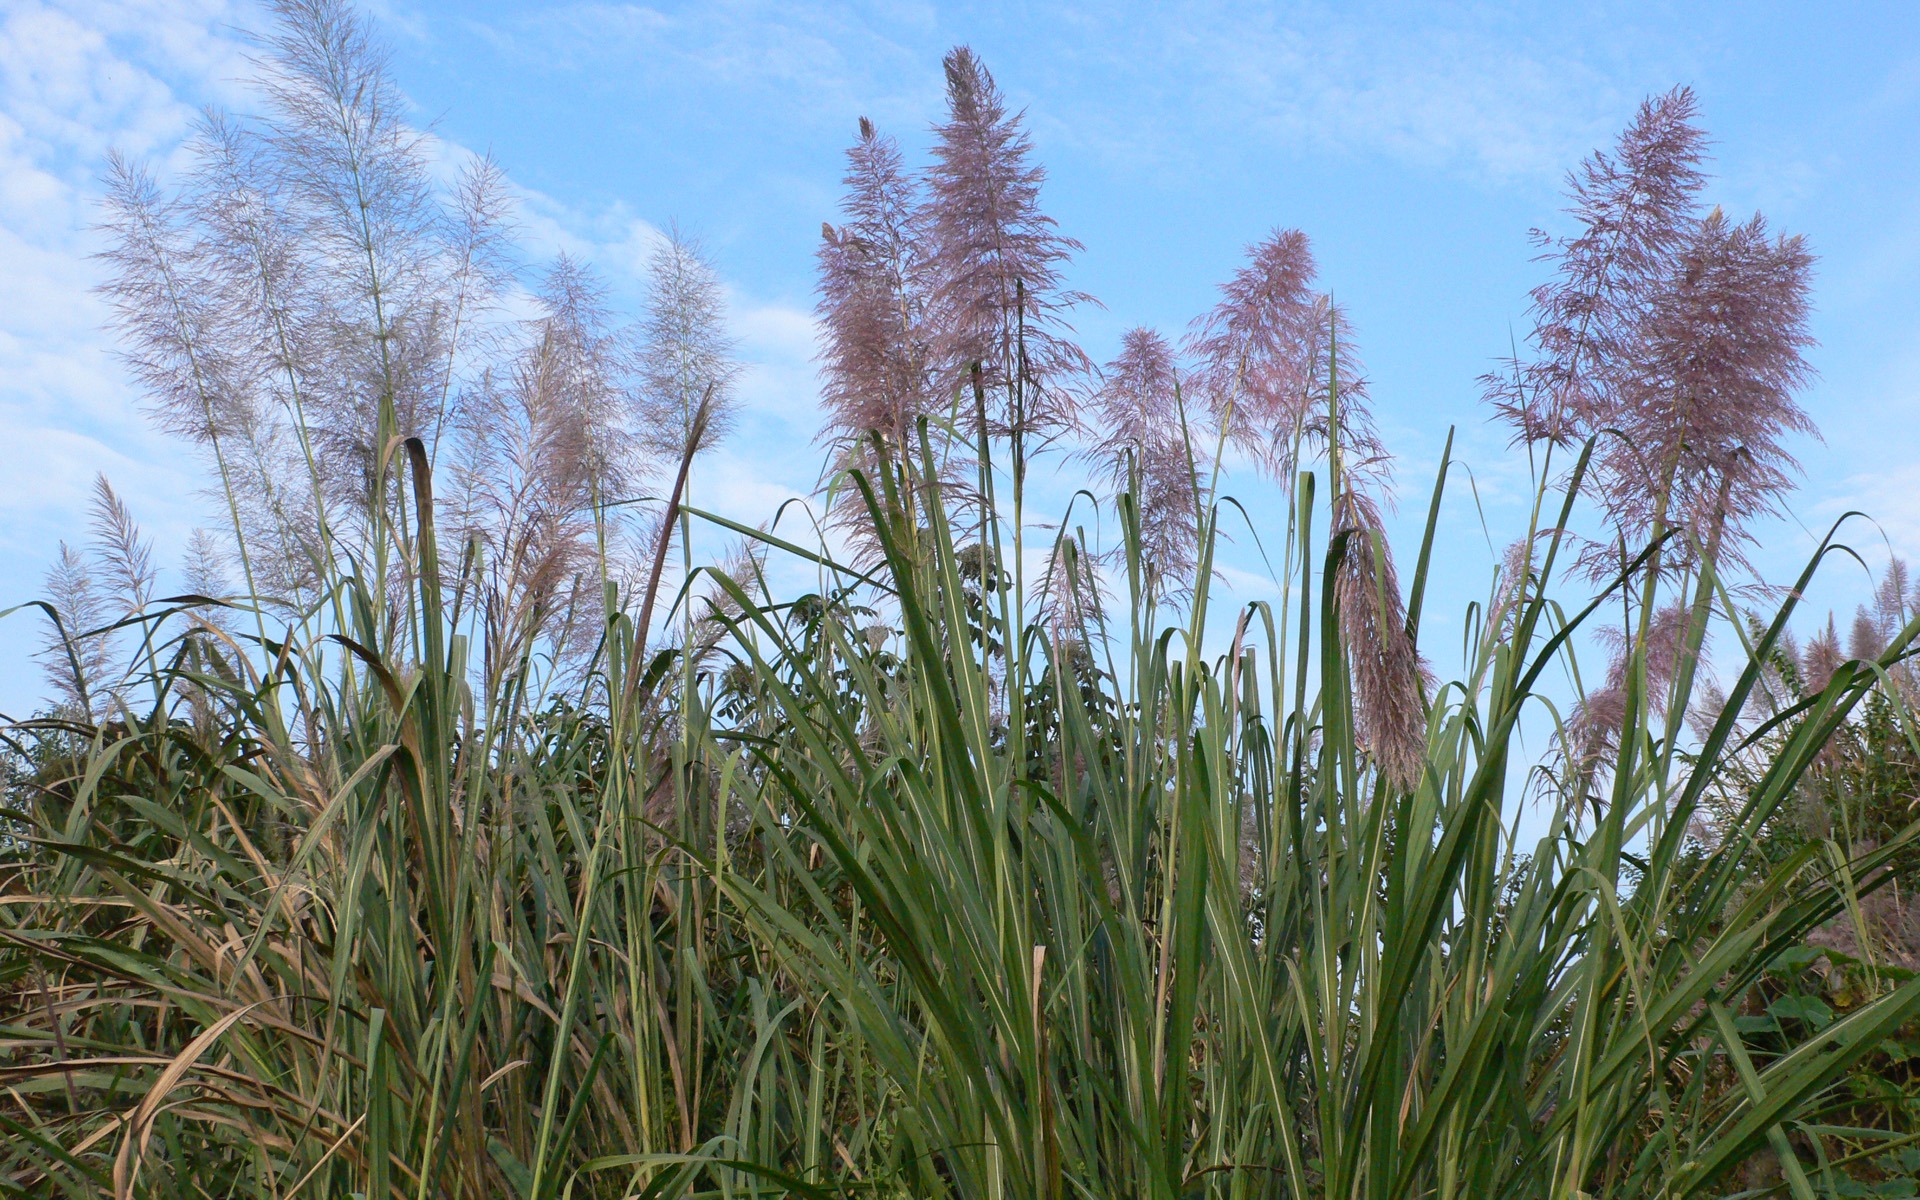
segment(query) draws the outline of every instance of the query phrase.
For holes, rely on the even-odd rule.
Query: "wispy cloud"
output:
[[[1078,36],[1054,39],[1081,86],[1062,92],[1120,90],[1121,102],[1056,115],[1064,133],[1077,129],[1114,155],[1192,170],[1244,170],[1246,163],[1214,154],[1219,140],[1238,142],[1251,154],[1282,148],[1337,154],[1383,155],[1416,165],[1456,169],[1498,181],[1555,179],[1637,97],[1620,70],[1576,34],[1547,41],[1524,15],[1495,6],[1424,8],[1397,5],[1243,4],[1204,2],[1164,6],[1065,10],[1061,17]]]
[[[1442,10],[1373,5],[1195,3],[1068,5],[1045,9],[946,11],[927,5],[882,6],[733,0],[699,5],[574,4],[473,27],[513,60],[567,73],[622,69],[658,92],[694,84],[704,96],[726,88],[733,104],[776,100],[770,121],[845,120],[864,112],[885,123],[927,120],[939,102],[936,62],[951,41],[974,41],[1017,99],[1043,88],[1049,101],[1033,117],[1048,134],[1108,158],[1148,166],[1236,169],[1213,152],[1215,139],[1235,140],[1251,153],[1282,147],[1383,154],[1422,166],[1455,168],[1497,179],[1552,179],[1617,122],[1639,92],[1624,64],[1604,52],[1620,39],[1589,37],[1577,17],[1546,38],[1535,16],[1497,6]],[[1643,71],[1657,52],[1641,51],[1633,66]]]
[[[1849,511],[1868,514],[1871,522],[1864,526],[1856,519],[1842,539],[1872,560],[1879,560],[1888,552],[1912,559],[1920,559],[1920,464],[1908,463],[1890,466],[1884,470],[1850,476],[1809,507],[1811,533],[1824,536],[1827,526]]]
[[[844,124],[850,112],[871,112],[882,119],[908,109],[915,117],[929,113],[938,96],[937,72],[929,73],[918,40],[938,40],[935,10],[924,4],[873,6],[751,0],[722,0],[716,3],[651,6],[613,3],[575,3],[470,26],[512,60],[564,72],[617,72],[623,80],[663,92],[683,91],[690,84],[701,97],[726,88],[735,102],[772,99],[778,104],[763,113],[768,120],[803,119],[810,114]]]

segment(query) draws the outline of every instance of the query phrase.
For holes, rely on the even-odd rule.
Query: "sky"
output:
[[[700,495],[719,510],[757,522],[817,483],[812,261],[821,221],[835,219],[843,154],[864,114],[921,161],[942,102],[941,54],[970,43],[1024,116],[1047,175],[1044,206],[1083,247],[1068,282],[1100,300],[1072,317],[1088,352],[1104,362],[1133,324],[1177,334],[1210,305],[1250,244],[1280,226],[1308,232],[1328,286],[1352,316],[1403,498],[1395,534],[1410,541],[1450,427],[1460,463],[1436,554],[1436,618],[1483,594],[1499,549],[1523,529],[1528,470],[1480,401],[1479,378],[1525,334],[1527,290],[1543,279],[1528,230],[1564,232],[1564,173],[1619,131],[1644,95],[1690,83],[1716,145],[1708,198],[1740,219],[1759,209],[1781,231],[1804,234],[1818,257],[1812,361],[1820,375],[1800,399],[1825,436],[1793,445],[1805,472],[1788,517],[1764,528],[1754,564],[1766,579],[1792,578],[1828,525],[1850,509],[1872,514],[1848,533],[1869,565],[1920,552],[1920,33],[1920,6],[1905,4],[1071,4],[565,3],[381,0],[370,11],[417,122],[453,152],[492,152],[514,180],[529,271],[562,249],[597,265],[630,311],[640,300],[645,253],[670,221],[701,239],[722,275],[744,358],[744,420],[699,480]],[[264,12],[238,0],[0,0],[0,608],[35,598],[60,540],[84,538],[88,488],[105,471],[171,564],[196,525],[218,525],[195,457],[148,425],[95,295],[99,175],[110,148],[150,161],[166,177],[201,106],[250,107],[246,34]],[[36,612],[0,618],[0,713],[23,716],[41,703]],[[1846,612],[1863,589],[1861,568],[1839,565],[1811,598]],[[1270,588],[1244,535],[1228,578],[1245,599]],[[1269,492],[1244,488],[1258,533],[1280,519]]]

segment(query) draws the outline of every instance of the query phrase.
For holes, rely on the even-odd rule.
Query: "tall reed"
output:
[[[1916,629],[1901,629],[1876,661],[1848,663],[1768,731],[1770,759],[1714,847],[1689,842],[1691,818],[1742,749],[1733,721],[1794,605],[1763,631],[1717,725],[1694,743],[1633,689],[1600,817],[1583,823],[1578,791],[1546,788],[1540,838],[1521,845],[1522,799],[1539,791],[1516,732],[1584,619],[1552,599],[1557,541],[1496,619],[1473,629],[1466,670],[1427,696],[1418,781],[1402,787],[1360,748],[1338,582],[1354,534],[1316,541],[1316,477],[1298,476],[1290,645],[1269,606],[1249,605],[1225,640],[1207,631],[1214,512],[1201,512],[1196,597],[1176,626],[1144,595],[1137,506],[1122,496],[1129,587],[1104,634],[1057,643],[996,564],[1023,554],[1016,525],[952,528],[931,439],[918,460],[855,476],[884,560],[865,575],[813,556],[836,586],[792,604],[718,574],[720,649],[646,654],[634,620],[617,608],[580,690],[543,698],[520,673],[482,673],[437,546],[425,447],[395,456],[413,519],[389,534],[416,585],[398,639],[375,640],[387,614],[349,562],[326,581],[352,625],[248,644],[171,604],[146,618],[153,668],[109,719],[12,728],[15,745],[37,749],[0,887],[6,1145],[0,1187],[19,1195],[675,1196],[680,1195],[1561,1197],[1713,1194],[1759,1148],[1778,1154],[1795,1195],[1814,1195],[1824,1090],[1920,1007],[1920,981],[1900,982],[1782,1054],[1743,1031],[1742,1004],[1767,967],[1887,876],[1914,831],[1858,856],[1817,844],[1756,874],[1748,848]],[[1407,633],[1418,639],[1431,534],[1414,575]]]

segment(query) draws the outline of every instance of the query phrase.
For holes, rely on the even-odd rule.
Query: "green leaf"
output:
[[[1805,1023],[1817,1031],[1824,1028],[1833,1021],[1832,1008],[1819,998],[1800,993],[1789,993],[1774,1000],[1768,1007],[1769,1015],[1780,1021],[1797,1021]]]
[[[514,1194],[524,1200],[532,1195],[533,1179],[531,1170],[498,1138],[490,1136],[487,1141],[487,1147],[495,1163],[515,1190]]]

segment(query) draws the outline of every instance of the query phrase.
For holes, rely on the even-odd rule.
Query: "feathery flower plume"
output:
[[[1095,556],[1089,554],[1083,542],[1070,534],[1062,533],[1053,546],[1042,581],[1039,599],[1042,620],[1050,632],[1057,657],[1063,662],[1084,654],[1087,647],[1098,641],[1104,620],[1105,598]]]
[[[1905,559],[1896,555],[1891,558],[1876,589],[1876,606],[1883,619],[1893,622],[1896,629],[1912,619],[1916,609],[1920,609],[1920,585],[1912,580],[1909,566]]]
[[[287,518],[284,492],[275,481],[290,476],[270,408],[263,402],[259,383],[271,374],[275,358],[247,328],[246,314],[254,307],[236,298],[208,245],[221,240],[198,224],[196,206],[163,193],[149,171],[116,155],[109,158],[103,228],[108,246],[100,255],[109,271],[99,290],[107,299],[122,337],[120,355],[145,393],[147,414],[163,431],[197,445],[218,477],[238,547],[261,547],[250,567],[250,583],[275,594],[295,595],[301,533],[309,524]]]
[[[1526,599],[1529,587],[1533,586],[1536,566],[1533,541],[1523,536],[1508,545],[1496,575],[1493,594],[1489,604],[1485,627],[1487,640],[1497,640],[1505,636]]]
[[[1139,514],[1141,550],[1153,575],[1177,592],[1191,585],[1197,551],[1198,520],[1194,465],[1185,433],[1178,371],[1173,348],[1161,334],[1148,328],[1134,328],[1123,335],[1121,353],[1104,369],[1102,386],[1091,398],[1086,416],[1096,440],[1088,453],[1116,491],[1131,491]]]
[[[1847,654],[1850,659],[1866,661],[1876,658],[1886,646],[1879,624],[1874,615],[1863,606],[1857,609],[1849,630]]]
[[[833,473],[857,467],[871,475],[876,467],[870,435],[878,435],[888,454],[913,456],[916,421],[935,409],[930,388],[926,287],[927,265],[913,227],[918,190],[902,165],[899,146],[862,117],[857,142],[848,150],[841,226],[823,224],[818,269],[816,310],[821,331],[822,399],[828,415],[821,437],[833,447]],[[833,521],[853,534],[857,556],[868,560],[876,554],[864,500],[853,488],[842,486],[833,494]]]
[[[1683,574],[1708,556],[1744,566],[1751,523],[1774,512],[1796,466],[1783,441],[1789,434],[1816,432],[1793,396],[1813,375],[1802,353],[1813,344],[1806,326],[1812,257],[1799,237],[1771,237],[1762,216],[1735,225],[1717,208],[1703,217],[1698,210],[1707,137],[1695,123],[1697,105],[1690,89],[1680,88],[1645,101],[1611,155],[1597,151],[1569,179],[1568,190],[1579,233],[1553,242],[1536,233],[1556,276],[1532,292],[1534,360],[1483,380],[1489,402],[1515,429],[1515,443],[1565,444],[1600,435],[1588,484],[1617,538],[1587,543],[1579,562],[1598,579],[1618,570],[1618,542],[1637,547],[1663,531],[1679,530],[1658,561],[1662,574]]]
[[[99,686],[107,669],[110,647],[106,636],[95,631],[108,622],[108,606],[100,595],[87,558],[63,541],[45,579],[46,600],[60,616],[58,629],[50,621],[38,655],[60,710],[79,718],[89,717],[98,711],[105,696]]]
[[[1905,625],[1920,607],[1920,587],[1912,580],[1909,565],[1905,559],[1896,555],[1890,559],[1875,590],[1875,611],[1878,618],[1887,624],[1889,634]]]
[[[341,0],[274,0],[275,22],[264,39],[263,90],[273,120],[261,131],[280,203],[296,225],[303,267],[322,266],[306,296],[320,321],[334,372],[315,395],[327,435],[348,452],[368,456],[383,408],[390,413],[391,433],[417,436],[439,390],[445,316],[434,302],[441,299],[445,214],[431,184],[423,135],[404,123],[405,102],[389,70],[389,52],[375,39],[369,23]]]
[[[829,413],[829,436],[858,440],[870,431],[895,444],[910,436],[914,422],[928,407],[924,284],[926,267],[910,224],[917,197],[896,143],[862,117],[859,140],[848,150],[841,226],[822,225],[817,308],[823,332],[823,398]]]
[[[1663,553],[1663,567],[1671,572],[1690,568],[1704,555],[1743,565],[1752,523],[1777,512],[1797,464],[1783,443],[1789,433],[1818,434],[1793,397],[1814,375],[1802,352],[1814,343],[1807,329],[1812,258],[1800,237],[1771,237],[1761,215],[1732,226],[1718,208],[1700,222],[1674,260],[1666,283],[1649,308],[1624,392],[1625,406],[1611,418],[1625,439],[1611,439],[1596,456],[1593,488],[1628,545],[1643,544],[1664,528],[1683,531]]]
[[[232,593],[219,540],[206,529],[196,527],[188,537],[180,568],[185,593],[224,601]],[[212,672],[232,679],[232,667],[221,647],[231,628],[231,612],[220,605],[200,605],[191,610],[193,632],[183,640],[182,648],[193,671]],[[215,714],[216,698],[203,683],[191,679],[181,682],[195,727],[210,730]]]
[[[1343,469],[1358,478],[1374,482],[1385,453],[1373,427],[1364,372],[1352,348],[1351,332],[1343,311],[1326,295],[1313,290],[1317,269],[1307,237],[1298,230],[1282,229],[1248,248],[1249,262],[1221,287],[1222,298],[1215,308],[1195,322],[1186,347],[1196,365],[1193,380],[1226,436],[1277,480],[1288,482],[1301,459],[1329,451],[1331,434],[1328,390],[1337,377],[1339,396],[1339,447]]]
[[[1609,652],[1609,668],[1603,684],[1586,695],[1577,706],[1569,723],[1569,741],[1581,773],[1589,779],[1602,760],[1617,749],[1626,714],[1627,677],[1634,641],[1619,628],[1602,627],[1596,635]],[[1655,613],[1646,637],[1643,686],[1647,710],[1655,714],[1666,714],[1671,687],[1687,657],[1686,639],[1693,611],[1686,603],[1676,600],[1661,606]]]
[[[181,566],[181,576],[187,593],[221,601],[230,595],[232,588],[226,567],[226,557],[216,536],[204,528],[195,528],[188,537]],[[194,609],[195,619],[222,631],[228,627],[228,609],[211,606]]]
[[[934,162],[926,176],[928,194],[916,221],[928,246],[937,394],[947,398],[968,388],[971,369],[978,363],[988,395],[990,426],[999,433],[1017,429],[1045,434],[1065,428],[1073,414],[1073,389],[1092,367],[1063,317],[1072,306],[1092,298],[1064,288],[1061,271],[1082,244],[1057,232],[1056,222],[1041,211],[1039,197],[1046,171],[1030,160],[1031,144],[1019,114],[1010,112],[990,73],[969,48],[962,45],[945,56],[947,120],[935,128]]]
[[[507,280],[505,182],[493,164],[481,161],[449,188],[434,183],[428,137],[409,125],[382,46],[344,0],[278,0],[259,46],[257,117],[206,114],[187,149],[188,171],[179,194],[164,194],[145,171],[117,159],[110,167],[105,221],[109,297],[132,364],[163,427],[200,445],[216,467],[248,590],[300,602],[332,537],[378,559],[387,547],[372,505],[400,503],[377,470],[379,456],[396,435],[421,435],[435,455],[457,395],[472,380],[470,356],[485,345],[481,318]]]
[[[710,578],[697,601],[700,615],[694,627],[693,647],[698,660],[706,661],[727,636],[729,623],[738,621],[746,610],[731,591]],[[718,570],[747,597],[749,603],[758,603],[764,592],[766,551],[762,543],[741,538],[718,565]]]
[[[149,415],[167,432],[210,448],[223,436],[236,436],[255,421],[245,380],[248,372],[224,344],[227,314],[218,303],[219,293],[200,263],[179,202],[163,194],[150,171],[115,154],[107,162],[104,229],[109,245],[99,256],[109,270],[101,290],[124,337],[121,355],[146,394]]]
[[[604,499],[630,488],[644,469],[639,441],[631,427],[635,393],[632,332],[615,328],[604,285],[594,270],[562,254],[548,270],[538,293],[544,314],[532,324],[530,346],[520,365],[520,386],[541,410],[550,431],[548,478],[578,478]]]
[[[736,403],[735,386],[742,369],[734,357],[736,345],[726,330],[722,285],[698,244],[674,227],[654,250],[648,265],[649,291],[640,331],[639,372],[639,411],[643,447],[661,463],[677,463],[684,453],[700,453],[720,440],[731,426]],[[706,404],[705,424],[697,426],[696,416]]]
[[[188,593],[215,599],[224,599],[231,591],[231,582],[227,572],[226,557],[216,536],[207,529],[196,527],[188,536],[181,566],[182,580]]]
[[[1554,264],[1555,277],[1531,291],[1535,358],[1482,378],[1488,400],[1515,429],[1515,444],[1574,442],[1605,428],[1624,404],[1621,392],[1646,313],[1665,283],[1671,258],[1687,240],[1704,177],[1698,166],[1705,154],[1706,136],[1693,122],[1698,106],[1690,88],[1679,88],[1644,101],[1612,153],[1596,152],[1568,177],[1567,190],[1579,233],[1557,240],[1536,229],[1532,237],[1543,250],[1537,260]]]
[[[1892,556],[1875,587],[1871,603],[1857,607],[1849,635],[1846,657],[1864,661],[1878,658],[1920,610],[1920,591],[1913,587],[1907,562],[1899,556]],[[1888,674],[1894,686],[1911,698],[1920,689],[1920,669],[1910,657],[1897,662]]]
[[[1803,688],[1808,695],[1824,689],[1846,659],[1833,618],[1829,616],[1828,626],[1808,641],[1802,654],[1800,665]]]
[[[143,536],[124,502],[101,472],[95,479],[91,523],[96,557],[117,609],[116,618],[140,612],[151,598],[158,574],[152,562],[151,545]]]
[[[549,270],[538,293],[543,312],[524,327],[522,348],[503,376],[487,375],[461,399],[449,504],[460,529],[483,549],[480,570],[474,577],[487,634],[488,670],[509,670],[533,640],[552,633],[568,648],[592,641],[588,631],[563,628],[568,615],[595,626],[602,606],[576,602],[598,592],[598,574],[593,569],[600,531],[616,538],[620,529],[602,530],[595,522],[603,502],[635,483],[642,469],[636,439],[629,426],[635,386],[628,336],[613,328],[602,285],[592,271],[562,255]]]
[[[1350,535],[1335,584],[1341,632],[1349,657],[1355,693],[1356,733],[1382,772],[1397,789],[1407,790],[1417,786],[1426,756],[1426,694],[1429,681],[1426,667],[1408,633],[1406,613],[1379,509],[1365,492],[1348,488],[1335,500],[1334,532]]]
[[[1374,491],[1386,484],[1386,454],[1373,428],[1366,382],[1344,313],[1328,295],[1313,290],[1317,269],[1307,237],[1297,230],[1281,229],[1248,249],[1249,261],[1221,288],[1222,300],[1193,326],[1187,348],[1198,365],[1193,378],[1224,433],[1275,479],[1288,484],[1303,460],[1325,453],[1334,489],[1332,533],[1349,535],[1337,585],[1342,634],[1352,665],[1359,737],[1396,788],[1415,785],[1425,743],[1425,669],[1406,629],[1404,608]]]
[[[1221,287],[1222,298],[1213,310],[1195,322],[1186,347],[1197,365],[1192,377],[1225,435],[1282,480],[1289,476],[1294,432],[1305,420],[1305,408],[1312,402],[1307,378],[1316,296],[1312,286],[1318,271],[1306,236],[1298,230],[1279,230],[1265,240],[1248,248],[1249,262]],[[1270,448],[1277,443],[1282,457],[1277,461]]]
[[[301,232],[280,191],[269,145],[259,132],[219,112],[205,113],[189,149],[192,165],[180,205],[195,233],[194,254],[221,316],[220,343],[244,373],[248,421],[218,449],[229,488],[242,498],[241,535],[250,548],[252,581],[279,595],[309,595],[335,506],[353,510],[365,488],[362,467],[316,451],[317,436],[308,416],[328,411],[320,397],[331,375],[333,323],[319,318],[317,265],[299,252]],[[287,480],[306,480],[306,486],[288,485]]]

